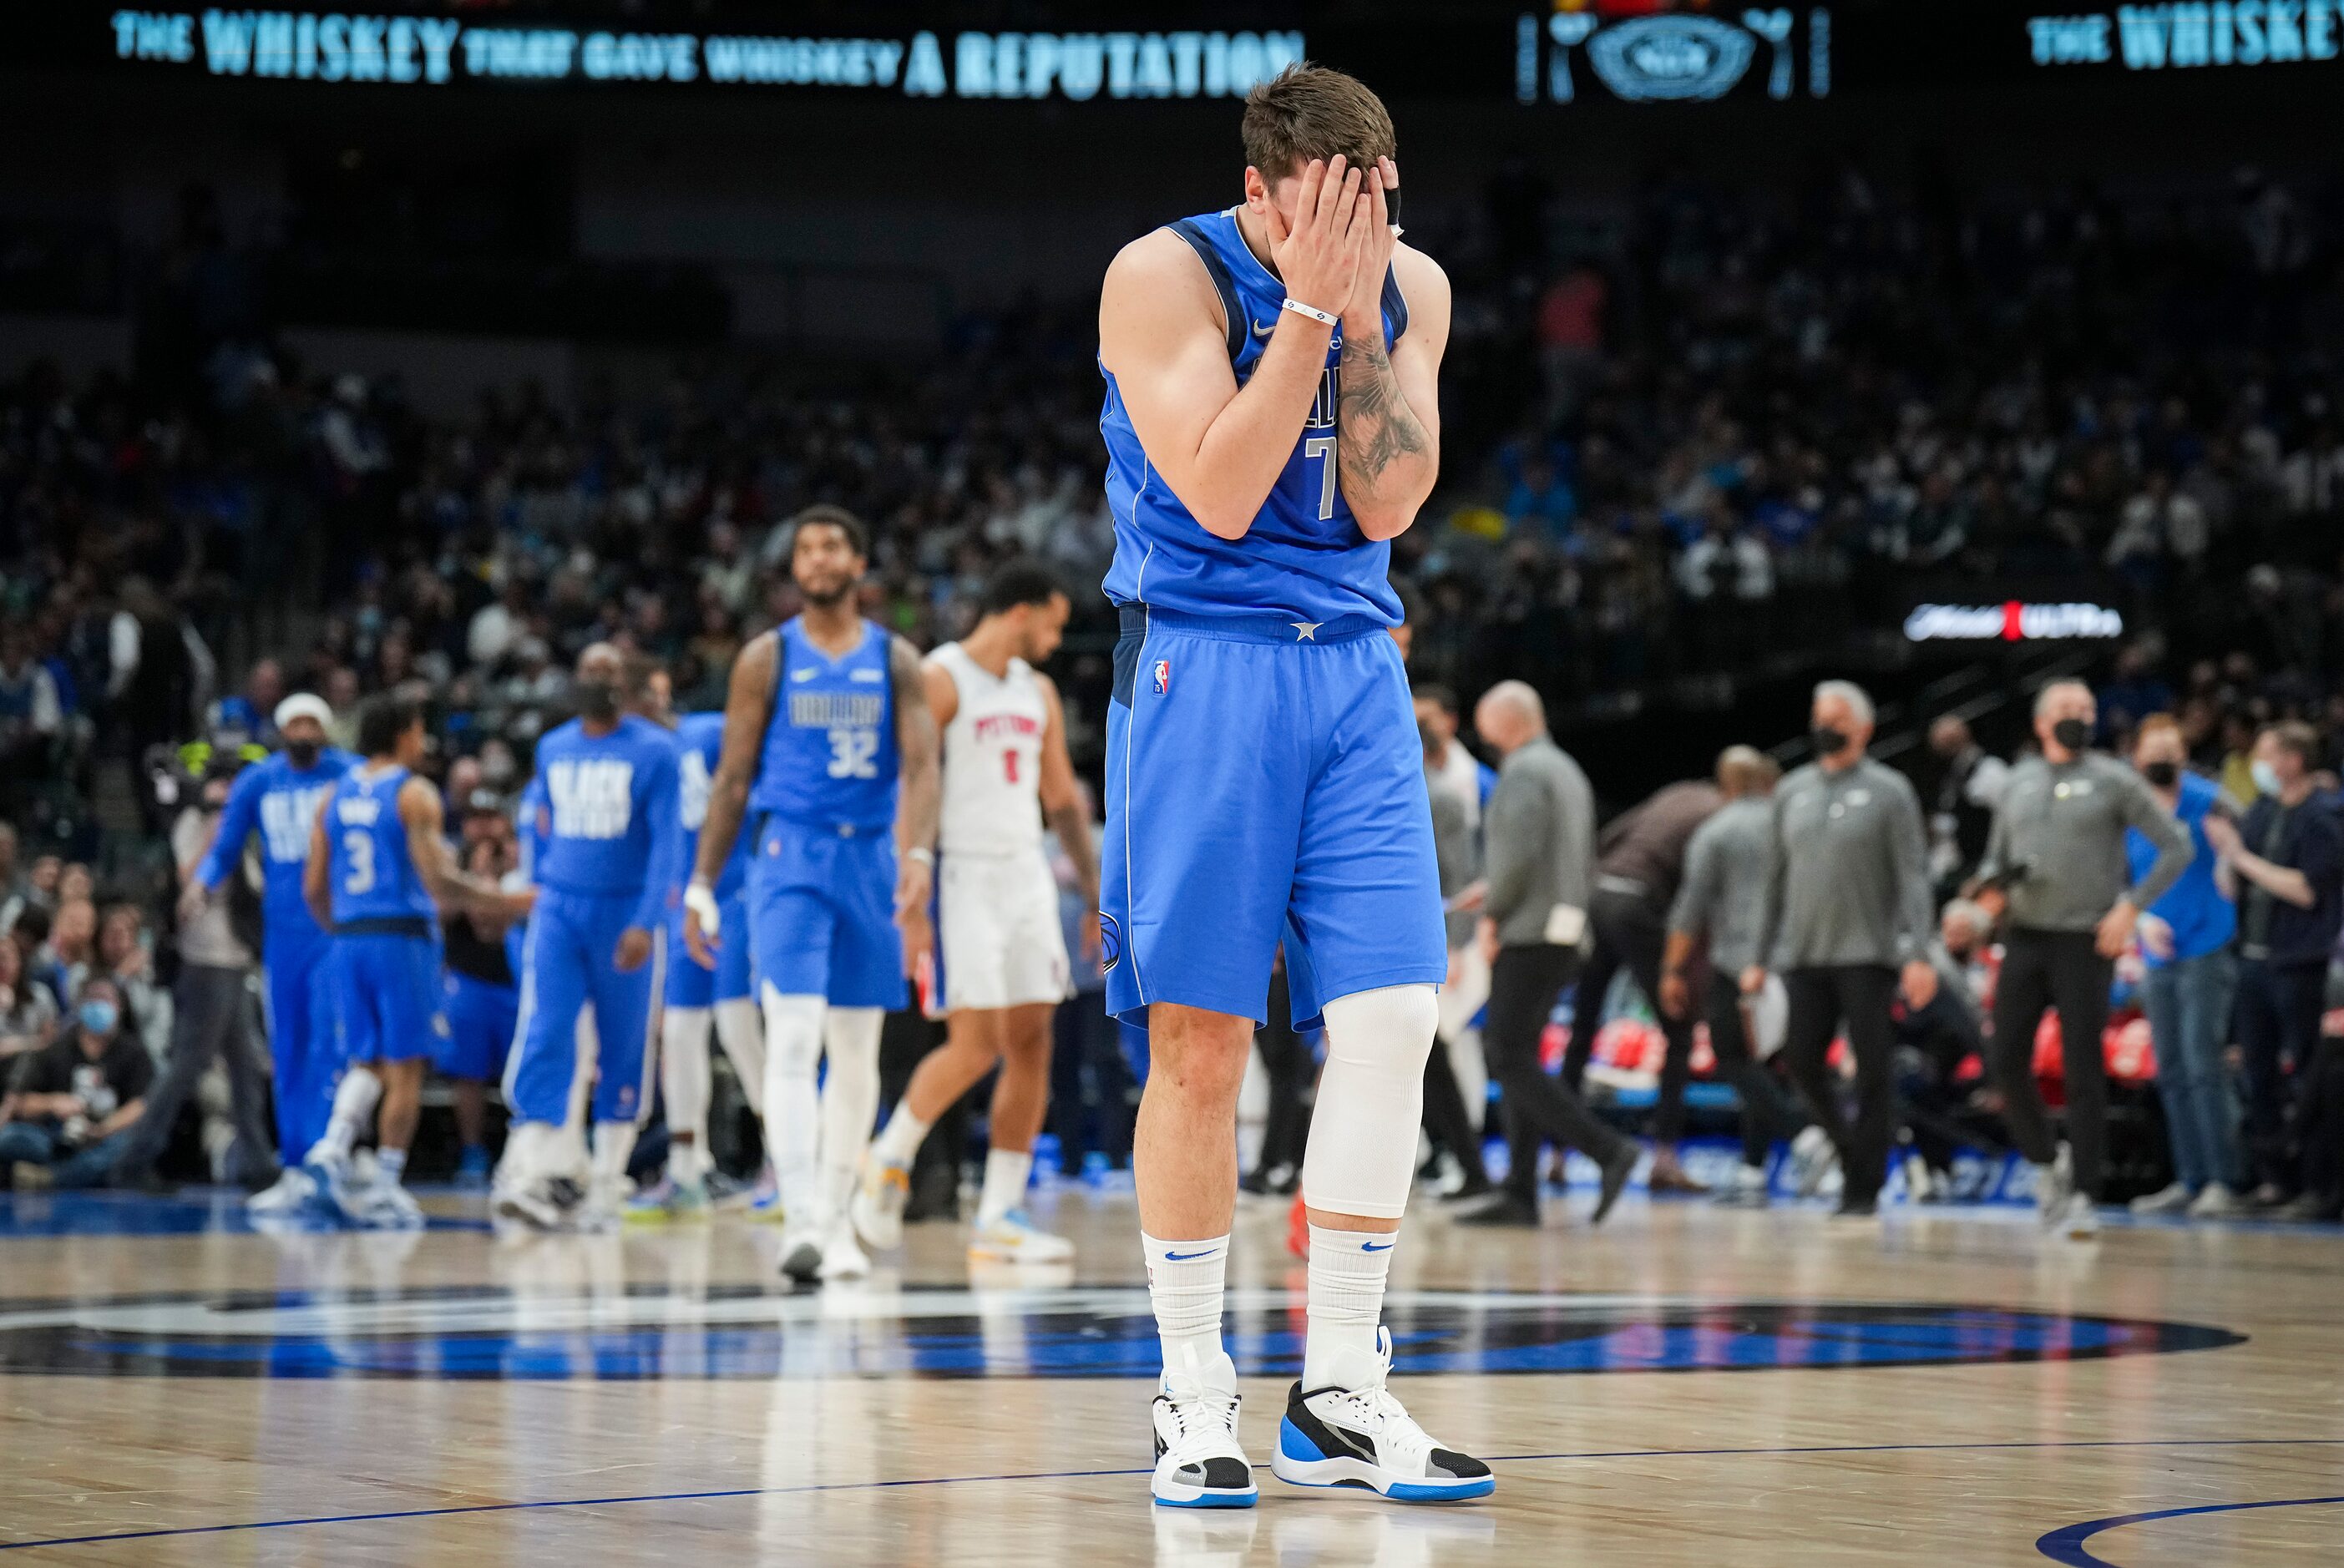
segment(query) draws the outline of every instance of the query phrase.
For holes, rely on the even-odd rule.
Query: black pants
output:
[[[1493,966],[1483,1042],[1490,1073],[1500,1083],[1510,1154],[1507,1188],[1515,1195],[1534,1204],[1537,1197],[1538,1156],[1541,1142],[1576,1146],[1600,1162],[1610,1159],[1625,1141],[1593,1115],[1576,1094],[1541,1068],[1540,1039],[1563,986],[1570,980],[1577,963],[1574,950],[1545,943],[1501,947]]]
[[[1740,1123],[1743,1163],[1754,1167],[1763,1167],[1775,1139],[1794,1138],[1808,1123],[1778,1087],[1773,1073],[1757,1059],[1746,1028],[1742,996],[1736,977],[1713,972],[1707,980],[1705,1015],[1718,1077],[1735,1090],[1740,1106]]]
[[[1893,1036],[1890,1011],[1896,982],[1895,970],[1879,964],[1793,968],[1783,973],[1789,1012],[1783,1052],[1789,1072],[1841,1156],[1845,1199],[1873,1200],[1884,1182],[1887,1155],[1894,1130]],[[1844,1021],[1854,1060],[1856,1104],[1852,1122],[1841,1113],[1838,1087],[1825,1059],[1835,1031]]]
[[[1136,1117],[1137,1091],[1119,1043],[1116,1023],[1106,1015],[1103,992],[1081,993],[1058,1006],[1055,1017],[1048,1128],[1058,1139],[1062,1159],[1069,1168],[1078,1168],[1084,1154],[1100,1151],[1113,1167],[1128,1166]]]
[[[1291,1027],[1288,983],[1282,965],[1272,972],[1268,1006],[1268,1020],[1255,1037],[1268,1082],[1268,1099],[1260,1154],[1256,1169],[1264,1174],[1284,1166],[1298,1171],[1307,1142],[1310,1111],[1306,1100],[1314,1065],[1310,1051]]]
[[[2267,960],[2247,959],[2240,966],[2233,1023],[2244,1061],[2247,1094],[2246,1135],[2254,1178],[2259,1183],[2292,1189],[2299,1173],[2294,1149],[2310,1103],[2304,1094],[2311,1086],[2325,995],[2326,964],[2276,965]],[[2297,1099],[2297,1128],[2291,1132],[2287,1113],[2290,1098]],[[2288,1094],[2288,1069],[2294,1072],[2299,1087],[2293,1098]]]
[[[2102,1197],[2106,1160],[2107,1098],[2103,1037],[2108,1012],[2113,962],[2096,952],[2095,933],[2021,929],[2008,933],[1997,985],[1991,1062],[2013,1140],[2027,1159],[2044,1165],[2055,1158],[2057,1145],[2031,1068],[2036,1028],[2045,1009],[2056,1007],[2061,1029],[2066,1139],[2074,1153],[2076,1188],[2096,1202]]]
[[[226,1063],[238,1157],[248,1179],[266,1173],[271,1144],[263,1067],[248,969],[184,964],[173,986],[174,1019],[170,1049],[162,1075],[147,1093],[146,1112],[134,1127],[114,1173],[116,1181],[132,1181],[150,1172],[168,1143],[177,1119],[216,1056]],[[298,1160],[306,1151],[288,1150],[284,1157]]]
[[[1577,986],[1574,1018],[1587,1021],[1587,1027],[1574,1027],[1563,1062],[1563,1077],[1573,1092],[1581,1090],[1607,994],[1619,970],[1625,966],[1658,1016],[1659,983],[1666,939],[1665,911],[1653,908],[1646,897],[1599,889],[1591,900],[1590,919],[1597,940]],[[1685,1125],[1685,1098],[1692,1055],[1692,1022],[1660,1016],[1666,1046],[1652,1131],[1656,1143],[1665,1147],[1681,1138]]]
[[[2310,1068],[2305,1073],[2300,1105],[2301,1173],[2303,1189],[2323,1197],[2333,1209],[2344,1197],[2344,1041],[2325,1038],[2318,1044]]]
[[[1488,1179],[1480,1139],[1477,1135],[1449,1057],[1448,1042],[1438,1037],[1427,1057],[1423,1081],[1422,1126],[1435,1146],[1457,1159],[1465,1173],[1467,1188],[1486,1187]]]

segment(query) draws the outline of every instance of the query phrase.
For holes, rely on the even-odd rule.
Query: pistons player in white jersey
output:
[[[1056,650],[1070,610],[1067,596],[1039,566],[1011,562],[988,582],[978,623],[965,640],[935,649],[923,667],[928,703],[943,730],[943,774],[938,889],[940,954],[937,986],[948,1017],[946,1043],[922,1061],[871,1153],[852,1211],[856,1229],[872,1247],[899,1245],[911,1164],[935,1120],[998,1062],[1001,1067],[989,1116],[991,1142],[970,1257],[1019,1262],[1060,1262],[1071,1258],[1071,1245],[1031,1223],[1022,1203],[1047,1100],[1053,1010],[1069,993],[1069,965],[1059,917],[1058,889],[1043,846],[1045,815],[1075,868],[1096,931],[1097,876],[1090,824],[1068,756],[1062,710],[1054,683],[1034,668]]]

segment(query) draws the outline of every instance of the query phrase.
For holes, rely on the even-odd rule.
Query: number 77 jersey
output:
[[[779,680],[750,803],[753,811],[803,826],[859,832],[884,830],[894,823],[899,770],[889,632],[866,620],[857,645],[833,659],[805,635],[801,618],[782,626]]]

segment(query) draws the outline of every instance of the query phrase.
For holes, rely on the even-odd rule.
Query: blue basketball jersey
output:
[[[724,715],[720,712],[688,714],[680,721],[676,735],[679,764],[679,819],[683,845],[679,873],[688,878],[696,865],[701,833],[706,818],[712,781],[721,756]],[[732,896],[743,885],[753,834],[743,831],[736,836],[734,847],[720,875],[713,893],[721,900]]]
[[[880,828],[894,823],[899,766],[890,665],[891,638],[884,629],[866,621],[858,645],[834,660],[805,636],[801,619],[794,618],[781,627],[782,669],[751,802],[752,808],[806,825]]]
[[[1108,372],[1100,425],[1108,454],[1106,486],[1117,547],[1104,589],[1112,601],[1202,614],[1262,614],[1320,623],[1364,614],[1389,626],[1401,621],[1399,602],[1389,581],[1389,544],[1364,538],[1341,491],[1337,463],[1340,326],[1332,334],[1318,396],[1293,451],[1244,539],[1221,541],[1204,530],[1151,466],[1127,415],[1114,376]],[[1222,303],[1229,357],[1239,386],[1247,383],[1280,320],[1286,288],[1247,246],[1233,209],[1177,221],[1170,227],[1195,250]],[[1395,279],[1387,272],[1381,311],[1388,349],[1406,332],[1408,311]]]
[[[415,871],[405,825],[398,812],[397,795],[410,774],[398,765],[375,774],[363,765],[347,774],[336,784],[327,812],[332,911],[337,926],[358,921],[437,917],[434,903]]]

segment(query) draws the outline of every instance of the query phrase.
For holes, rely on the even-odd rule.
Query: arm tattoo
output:
[[[1397,460],[1421,456],[1430,450],[1429,436],[1400,392],[1385,347],[1378,334],[1357,337],[1347,334],[1340,352],[1339,460],[1343,472],[1353,481],[1371,491],[1387,468]]]

